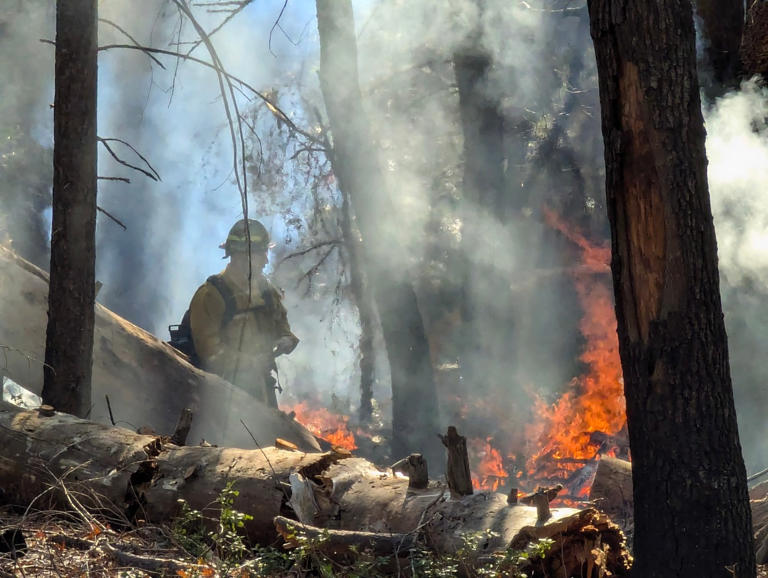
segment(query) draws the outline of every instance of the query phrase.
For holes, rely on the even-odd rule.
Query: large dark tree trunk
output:
[[[332,164],[340,187],[348,192],[361,234],[367,269],[380,319],[391,371],[393,410],[393,452],[396,458],[416,452],[424,453],[430,465],[438,466],[442,459],[442,452],[438,443],[437,397],[428,344],[414,289],[407,275],[407,261],[404,249],[398,239],[393,206],[370,133],[370,127],[363,109],[357,70],[357,54],[352,7],[349,0],[316,0],[321,49],[320,80],[333,138]]]
[[[726,89],[735,87],[738,83],[739,66],[740,62],[739,51],[741,44],[745,13],[743,0],[696,0],[695,4],[701,30],[703,45],[703,58],[704,71],[710,74],[711,78],[705,78],[702,82],[709,97],[719,96]]]
[[[462,254],[462,278],[463,290],[461,306],[462,328],[459,358],[464,383],[474,391],[487,391],[488,382],[495,382],[494,372],[513,361],[512,332],[512,308],[508,306],[509,280],[497,263],[473,258],[477,255],[492,255],[504,250],[504,239],[497,233],[505,229],[505,210],[507,206],[504,146],[504,120],[499,109],[499,101],[487,94],[488,74],[492,65],[490,54],[480,47],[477,38],[469,38],[453,58],[459,98],[459,106],[463,138]],[[502,372],[512,375],[512,368]]]
[[[726,336],[720,300],[716,245],[707,185],[705,139],[696,72],[695,36],[691,4],[687,1],[589,0],[591,31],[597,56],[605,149],[607,200],[612,233],[614,287],[633,467],[636,575],[645,578],[678,576],[755,577],[755,567],[745,469],[741,455],[731,384]]]
[[[83,417],[88,414],[91,402],[91,373],[94,321],[95,281],[95,235],[97,168],[96,105],[97,101],[97,0],[60,0],[57,5],[54,122],[54,173],[49,308],[49,320],[47,330],[43,400],[59,410]]]

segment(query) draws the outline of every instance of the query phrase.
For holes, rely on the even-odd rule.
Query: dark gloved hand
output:
[[[280,355],[287,354],[292,352],[296,346],[298,342],[297,338],[293,336],[283,336],[277,340],[273,348],[273,355],[276,357]]]

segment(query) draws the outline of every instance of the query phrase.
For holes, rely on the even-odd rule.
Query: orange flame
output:
[[[481,439],[476,438],[469,441],[469,450],[472,454],[480,462],[473,468],[472,482],[473,488],[477,490],[485,490],[496,491],[506,478],[508,478],[508,474],[503,467],[503,461],[500,452],[491,446],[491,438]]]
[[[296,421],[303,425],[316,436],[336,446],[350,450],[358,449],[354,435],[349,431],[348,426],[349,417],[332,413],[328,409],[320,407],[312,408],[305,400],[291,407],[286,407],[285,411],[294,412]]]
[[[571,389],[554,404],[550,406],[541,399],[536,399],[534,413],[539,419],[528,428],[528,437],[538,449],[527,461],[527,468],[530,475],[537,477],[545,473],[541,469],[549,469],[548,474],[579,469],[584,461],[596,458],[601,445],[591,434],[598,431],[613,436],[621,431],[626,422],[622,372],[618,349],[615,317],[611,289],[605,281],[596,278],[592,273],[607,272],[611,247],[593,245],[581,234],[568,228],[552,211],[544,210],[544,216],[549,225],[561,232],[582,250],[583,271],[590,274],[578,274],[574,276],[576,290],[585,312],[579,327],[586,340],[586,347],[580,358],[588,367],[587,373],[571,382]]]

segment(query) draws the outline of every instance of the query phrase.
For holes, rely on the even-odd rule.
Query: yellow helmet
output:
[[[266,251],[269,247],[270,240],[268,232],[262,223],[257,220],[251,219],[241,219],[232,226],[225,241],[220,247],[225,250],[225,258],[234,252],[246,252],[248,247],[248,237],[250,236],[251,251]]]

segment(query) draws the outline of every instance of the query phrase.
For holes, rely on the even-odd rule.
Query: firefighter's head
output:
[[[266,254],[270,242],[268,232],[262,223],[254,219],[241,219],[232,226],[225,241],[220,247],[225,250],[225,257],[229,257],[237,253],[248,254],[248,242],[250,238],[250,252],[255,253]]]

